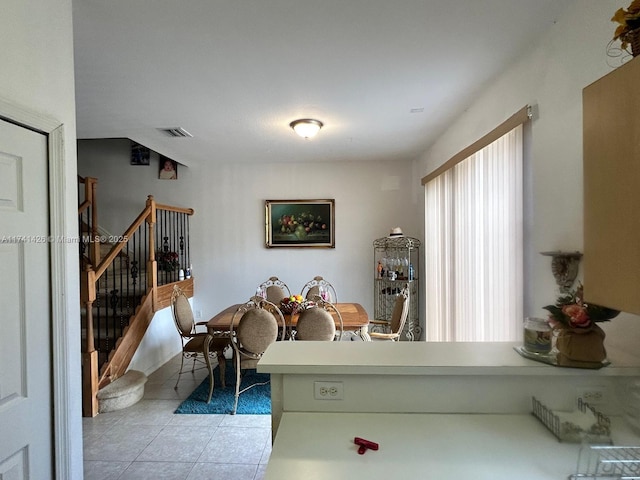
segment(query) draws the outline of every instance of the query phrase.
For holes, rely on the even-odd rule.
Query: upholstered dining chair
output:
[[[236,376],[235,397],[232,415],[236,413],[240,395],[251,388],[269,382],[254,383],[241,389],[242,370],[255,369],[259,360],[270,345],[279,339],[284,341],[285,329],[285,322],[282,313],[276,305],[260,296],[254,296],[247,302],[239,307],[233,315],[229,329],[231,342],[234,352],[234,361]]]
[[[295,328],[294,339],[298,341],[312,340],[319,341],[326,341],[341,340],[344,328],[341,314],[334,304],[324,300],[319,295],[315,295],[312,299],[315,303],[315,305],[300,312]],[[336,319],[338,320],[339,328],[336,328]]]
[[[185,359],[193,359],[192,374],[196,369],[196,362],[202,363],[201,368],[207,368],[209,372],[210,385],[207,403],[211,401],[214,385],[213,369],[211,363],[210,354],[216,353],[220,370],[221,384],[225,388],[225,369],[226,363],[224,351],[229,345],[229,337],[226,332],[215,336],[206,332],[196,332],[196,326],[205,326],[206,322],[195,323],[191,306],[185,293],[178,286],[174,285],[171,298],[171,308],[174,322],[180,336],[182,345],[181,366],[174,389],[177,389],[183,371]]]
[[[390,320],[370,320],[369,336],[373,340],[377,340],[398,341],[404,327],[409,311],[409,289],[407,284],[397,296]],[[383,331],[379,331],[381,328]]]
[[[289,287],[282,281],[275,276],[273,276],[259,285],[257,289],[263,292],[263,297],[268,301],[276,305],[279,305],[282,299],[291,295]]]
[[[337,303],[337,294],[335,289],[331,283],[326,280],[321,276],[316,276],[304,285],[301,291],[301,295],[308,300],[312,300],[315,295],[321,295],[323,292],[327,294],[323,298],[323,299],[332,303]]]

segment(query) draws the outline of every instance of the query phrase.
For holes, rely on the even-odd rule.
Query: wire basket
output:
[[[578,459],[578,463],[576,473],[569,476],[569,480],[576,480],[580,479],[591,480],[640,480],[640,447],[632,446],[600,446],[586,445],[581,448]]]
[[[538,419],[562,442],[571,443],[602,444],[612,444],[610,424],[610,419],[606,416],[596,410],[582,399],[578,399],[578,412],[566,413],[568,412],[559,412],[551,410],[534,397],[532,398],[533,408],[532,413]],[[572,413],[579,413],[585,414],[583,418],[593,420],[587,425],[582,425],[572,419]]]

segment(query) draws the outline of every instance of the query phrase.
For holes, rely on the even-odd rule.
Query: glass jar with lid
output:
[[[542,318],[530,317],[526,317],[524,323],[524,346],[525,350],[534,353],[546,354],[550,353],[552,345],[552,329],[546,320]]]

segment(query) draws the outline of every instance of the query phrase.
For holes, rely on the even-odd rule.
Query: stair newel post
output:
[[[98,354],[94,344],[93,317],[93,304],[96,298],[96,284],[95,273],[92,266],[87,265],[82,275],[81,288],[81,300],[86,309],[85,324],[86,339],[82,354],[82,382],[83,394],[82,406],[83,416],[88,417],[92,417],[98,414],[98,402],[97,398],[99,373],[98,364]]]
[[[157,292],[158,275],[157,270],[157,262],[155,258],[155,252],[156,248],[155,243],[155,229],[157,218],[156,203],[152,195],[149,195],[147,201],[147,207],[150,207],[149,215],[147,220],[149,235],[149,252],[148,277],[147,279],[148,285],[151,289],[153,309],[156,312],[158,303]]]

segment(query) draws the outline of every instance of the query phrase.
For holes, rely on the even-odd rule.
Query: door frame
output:
[[[63,241],[49,242],[50,265],[52,377],[52,390],[53,410],[52,419],[53,435],[52,442],[55,478],[60,479],[82,478],[82,472],[73,471],[73,452],[82,452],[82,446],[79,440],[73,438],[73,406],[81,403],[71,396],[79,393],[78,380],[72,376],[79,369],[69,368],[73,363],[71,342],[79,343],[80,338],[69,338],[70,321],[79,319],[79,315],[75,317],[67,309],[75,297],[79,309],[79,292],[68,291],[66,272],[73,263],[68,253],[68,243]],[[65,157],[64,124],[52,117],[37,112],[0,97],[0,118],[23,127],[42,133],[47,137],[49,205],[49,234],[55,239],[63,239],[69,236],[65,212],[65,193],[66,167],[71,159]],[[77,422],[81,425],[78,412]]]

